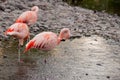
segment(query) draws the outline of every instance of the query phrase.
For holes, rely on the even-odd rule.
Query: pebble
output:
[[[5,55],[3,55],[3,58],[7,58],[7,56]]]

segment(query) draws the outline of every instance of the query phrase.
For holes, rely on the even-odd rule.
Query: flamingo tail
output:
[[[25,51],[24,49],[24,53],[34,46],[35,41],[30,41],[26,46]]]

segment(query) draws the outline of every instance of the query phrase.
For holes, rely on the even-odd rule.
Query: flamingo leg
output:
[[[30,40],[30,35],[27,40],[27,44]],[[30,53],[30,50],[27,52]]]
[[[30,35],[27,40],[27,44],[30,40]]]
[[[20,50],[21,48],[19,44],[18,46],[18,62],[20,62],[20,55],[21,57],[20,53],[21,51]]]

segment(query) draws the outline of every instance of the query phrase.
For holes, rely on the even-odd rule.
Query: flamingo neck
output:
[[[36,14],[39,10],[39,8],[38,7],[34,7],[30,10],[36,12]]]
[[[36,14],[37,13],[39,9],[37,7],[35,10]]]
[[[63,38],[58,37],[58,44],[60,44],[60,43],[62,39]]]

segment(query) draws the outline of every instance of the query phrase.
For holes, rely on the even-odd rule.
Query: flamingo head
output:
[[[65,41],[65,40],[70,38],[70,30],[68,28],[65,28],[61,29],[60,33],[59,38],[61,41]]]
[[[32,11],[38,12],[39,10],[38,6],[34,6],[31,8],[31,12]]]

